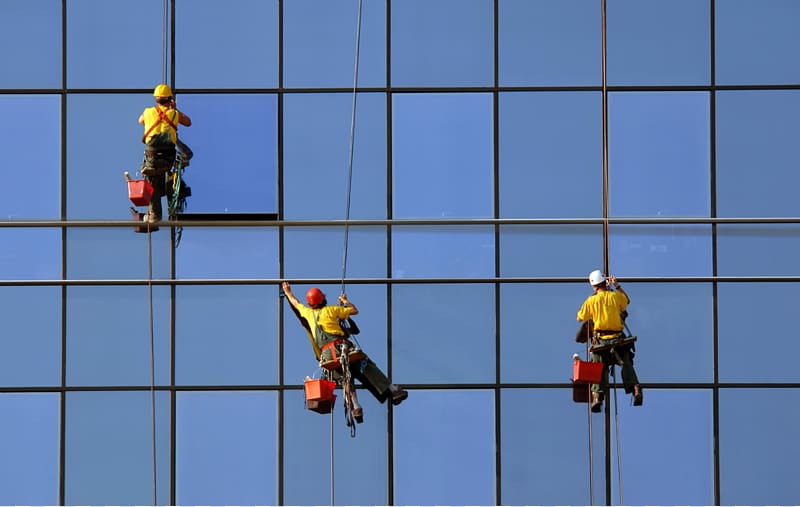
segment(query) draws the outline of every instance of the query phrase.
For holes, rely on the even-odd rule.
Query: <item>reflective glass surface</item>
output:
[[[0,228],[0,242],[3,246],[3,258],[4,262],[0,263],[0,279],[9,280],[20,280],[24,279],[37,280],[52,280],[61,278],[61,233],[58,229],[46,228]]]
[[[437,227],[433,228],[395,227],[392,231],[392,276],[396,278],[439,277],[456,278],[490,277],[494,275],[494,230],[488,226],[461,227]]]
[[[354,226],[348,227],[347,238],[347,255],[345,260],[345,227],[299,227],[286,229],[284,233],[284,277],[289,278],[325,278],[340,279],[345,275],[352,277],[386,277],[386,230],[382,227],[361,227]]]
[[[597,225],[510,225],[500,227],[500,275],[508,277],[548,276],[584,276],[588,266],[595,266],[601,264],[602,244],[602,227]]]
[[[800,272],[796,261],[800,252],[800,237],[798,233],[800,225],[796,224],[779,225],[775,224],[743,225],[723,224],[718,227],[718,271],[721,276],[799,276]]]
[[[491,86],[493,79],[493,2],[489,0],[439,0],[435,2],[424,0],[406,0],[391,3],[391,85],[396,86]]]
[[[712,270],[711,241],[710,226],[702,225],[611,225],[609,229],[609,246],[610,272],[619,277],[646,276],[709,276]]]
[[[208,228],[192,227],[183,230],[179,247],[176,251],[176,273],[178,278],[196,279],[201,278],[221,278],[232,279],[257,278],[275,278],[278,272],[278,242],[276,230],[252,227],[242,228],[228,228],[212,227]]]
[[[3,51],[0,55],[0,68],[5,69],[0,78],[0,88],[57,88],[61,86],[61,42],[62,38],[61,23],[62,13],[60,0],[5,0],[3,14],[0,18],[0,47],[15,49]],[[36,40],[36,43],[20,44],[20,40]],[[29,64],[36,61],[34,66]]]

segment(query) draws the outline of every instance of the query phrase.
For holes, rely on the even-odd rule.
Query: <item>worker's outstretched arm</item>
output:
[[[350,309],[350,314],[352,315],[356,315],[359,313],[357,307],[348,300],[346,294],[344,294],[344,293],[340,295],[338,300],[340,304]]]
[[[179,116],[178,120],[180,125],[187,126],[187,127],[192,125],[192,123],[190,117],[182,112],[178,111],[179,115]]]
[[[609,281],[609,285],[614,286],[614,288],[625,296],[628,304],[630,304],[630,298],[627,294],[622,288],[617,280],[614,276],[609,276],[608,281]]]
[[[299,301],[294,295],[291,290],[290,282],[284,281],[282,284],[282,288],[287,299],[294,308],[298,308]]]

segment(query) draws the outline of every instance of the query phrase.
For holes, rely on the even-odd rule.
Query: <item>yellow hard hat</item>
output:
[[[155,87],[153,94],[154,97],[169,97],[173,96],[172,90],[168,85],[164,84],[160,84]]]

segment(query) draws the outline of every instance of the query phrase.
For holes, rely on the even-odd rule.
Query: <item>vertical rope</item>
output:
[[[363,0],[358,1],[357,18],[354,71],[352,99],[351,121],[349,147],[349,151],[347,171],[348,171],[346,194],[346,202],[344,232],[344,238],[342,268],[341,293],[345,293],[345,285],[347,261],[349,237],[349,225],[353,166],[355,133],[357,102],[357,90],[360,50],[361,19]]]
[[[334,411],[332,405],[330,415],[330,468],[330,505],[333,506],[335,497],[334,481],[335,477],[334,470],[335,469],[334,464]]]
[[[623,505],[622,473],[621,468],[621,457],[620,453],[621,449],[619,427],[619,419],[618,406],[617,389],[615,371],[615,367],[612,363],[611,369],[614,382],[614,405],[615,427],[616,448],[617,460],[618,491],[619,495],[619,505]]]
[[[153,305],[152,264],[152,255],[151,224],[148,220],[147,230],[148,244],[148,279],[149,323],[149,342],[150,364],[150,386],[151,420],[151,447],[152,469],[152,506],[157,505],[156,436],[155,415],[155,391],[154,358],[154,328]]]

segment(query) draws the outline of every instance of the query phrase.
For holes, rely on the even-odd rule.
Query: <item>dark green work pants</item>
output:
[[[591,392],[605,392],[608,386],[608,373],[611,365],[621,365],[621,374],[625,392],[632,393],[635,385],[639,384],[639,380],[633,365],[633,354],[631,345],[627,345],[591,354],[591,362],[601,362],[605,364],[600,384],[591,384]],[[614,338],[605,340],[597,340],[603,345],[612,344],[624,338],[622,335],[618,338]]]

